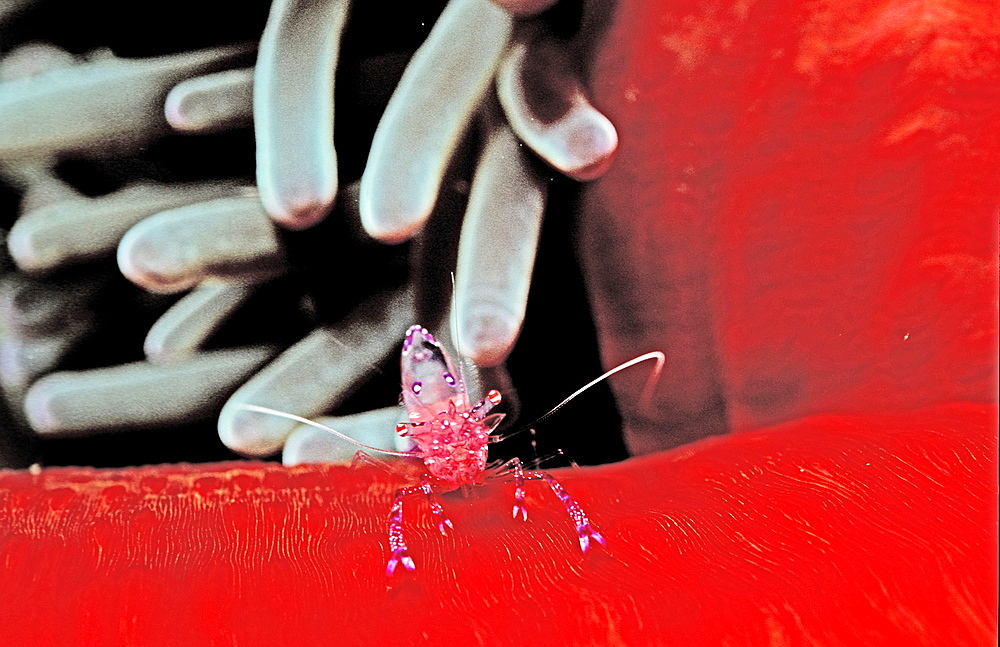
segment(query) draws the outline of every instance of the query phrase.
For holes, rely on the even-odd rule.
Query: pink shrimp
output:
[[[435,493],[482,483],[487,469],[488,444],[497,440],[491,434],[504,415],[488,413],[501,402],[501,393],[491,389],[483,399],[472,404],[462,379],[447,354],[430,332],[415,324],[406,331],[401,358],[403,397],[409,421],[397,424],[396,432],[415,441],[416,449],[411,452],[398,452],[365,445],[335,430],[305,418],[255,405],[241,405],[247,409],[280,416],[321,428],[364,448],[386,454],[419,457],[427,469],[419,484],[399,489],[395,494],[388,521],[390,555],[386,568],[386,575],[390,578],[401,563],[406,570],[415,570],[415,563],[409,555],[403,532],[403,502],[408,496],[421,494],[425,496],[443,534],[453,527]],[[594,542],[605,545],[605,539],[596,529],[583,509],[553,476],[541,471],[526,470],[517,457],[500,466],[499,471],[510,472],[514,487],[513,517],[527,519],[524,485],[527,480],[543,480],[564,505],[576,529],[582,551],[586,553]],[[612,369],[580,388],[539,419],[546,418],[587,389],[617,372],[646,360],[656,359],[656,365],[649,384],[658,376],[665,360],[662,352],[654,351],[637,357]]]
[[[501,400],[501,393],[491,389],[479,403],[471,404],[465,387],[446,352],[427,330],[419,326],[413,326],[406,332],[401,359],[403,398],[410,421],[397,424],[397,433],[412,438],[428,471],[419,484],[397,490],[389,518],[389,541],[391,554],[386,571],[390,577],[399,564],[412,571],[416,566],[408,554],[402,527],[403,500],[408,496],[422,493],[427,499],[432,512],[438,519],[439,532],[446,535],[446,528],[453,528],[434,492],[434,487],[449,490],[482,482],[487,462],[487,449],[492,432],[502,419],[502,414],[487,415]],[[587,553],[592,540],[605,546],[605,539],[595,528],[585,512],[555,478],[545,472],[524,469],[519,459],[514,457],[500,468],[511,470],[514,486],[513,516],[527,520],[524,485],[527,480],[543,480],[563,503],[576,529],[582,551]],[[647,359],[657,359],[657,374],[664,360],[663,353],[653,352],[631,360],[586,385],[554,408],[545,418],[587,388],[617,371]]]

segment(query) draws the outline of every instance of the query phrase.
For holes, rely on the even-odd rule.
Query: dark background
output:
[[[601,371],[592,322],[574,248],[574,215],[581,188],[574,182],[552,175],[549,201],[524,330],[507,364],[515,389],[504,394],[521,411],[517,419],[506,421],[501,431],[511,431],[531,422]],[[148,57],[223,44],[255,42],[264,28],[269,2],[236,3],[179,1],[161,5],[120,2],[83,3],[59,0],[42,0],[0,24],[0,55],[30,41],[50,42],[78,55],[105,47],[121,57]],[[345,228],[356,229],[350,214],[336,214],[315,230],[282,234],[289,251],[290,274],[264,287],[212,340],[211,346],[222,347],[264,341],[291,344],[318,324],[341,317],[364,291],[403,281],[410,261],[420,254],[426,263],[428,250],[363,243],[340,261],[379,268],[349,291],[336,263],[327,243]],[[337,79],[335,136],[342,187],[360,178],[378,118],[407,59],[427,35],[444,2],[355,3],[346,34]],[[85,195],[102,195],[143,177],[169,183],[234,177],[253,183],[254,146],[252,128],[209,135],[167,135],[128,157],[60,160],[56,172]],[[8,430],[0,446],[8,464],[115,466],[182,461],[199,462],[238,458],[220,443],[213,420],[181,427],[39,440],[18,425],[9,412],[0,412],[0,429]],[[587,392],[536,429],[537,449],[531,446],[533,436],[527,432],[491,448],[491,458],[547,456],[558,450],[582,465],[609,462],[626,457],[619,419],[606,383]],[[151,323],[177,298],[146,294],[118,276],[111,261],[66,269],[62,276],[91,271],[108,273],[100,326],[59,368],[81,370],[142,359],[142,340]],[[394,404],[399,394],[398,367],[393,359],[335,413],[348,413]],[[457,212],[438,214],[429,226],[430,235],[451,243],[463,195],[452,199]],[[18,191],[0,182],[0,228],[7,229],[16,217]],[[459,187],[463,174],[470,174],[477,143],[472,135],[454,167]],[[556,31],[572,32],[575,16],[553,13],[549,20]],[[439,263],[446,277],[453,258],[446,249]],[[558,457],[545,465],[564,463],[566,458]],[[269,314],[277,311],[284,313],[280,321]]]

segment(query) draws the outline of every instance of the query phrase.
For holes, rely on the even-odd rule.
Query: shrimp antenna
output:
[[[312,420],[293,414],[257,405],[240,403],[237,406],[242,409],[276,416],[299,422],[328,432],[344,440],[367,450],[388,455],[408,457],[416,456],[413,452],[404,452],[380,448],[368,445],[332,428]]]
[[[453,270],[450,274],[452,289],[450,311],[450,319],[451,335],[455,350],[457,359],[459,376],[459,382],[463,394],[467,396],[467,384],[465,380],[465,358],[461,348],[458,320],[457,305],[457,284],[455,272]],[[477,389],[481,386],[477,383]]]
[[[652,394],[652,390],[659,378],[665,363],[665,354],[661,351],[651,351],[627,361],[606,372],[575,391],[554,407],[531,423],[507,435],[498,438],[493,442],[499,442],[521,433],[553,415],[574,399],[589,389],[619,372],[645,361],[655,360],[656,363],[647,381],[640,398],[642,404],[647,403]]]

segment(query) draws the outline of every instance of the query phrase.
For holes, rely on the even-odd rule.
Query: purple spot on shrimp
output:
[[[422,388],[422,382],[418,381],[414,381],[411,386],[411,390],[414,394],[418,394],[421,392]]]
[[[456,386],[456,380],[454,376],[449,372],[445,372],[441,375],[448,385],[452,386]]]
[[[407,330],[404,338],[403,347],[404,352],[408,350],[412,346],[414,334],[419,331],[423,331],[423,328],[418,325],[413,325]]]

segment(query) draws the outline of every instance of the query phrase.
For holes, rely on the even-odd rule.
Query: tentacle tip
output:
[[[294,423],[285,420],[264,415],[244,403],[230,400],[223,408],[218,417],[217,426],[219,437],[223,444],[234,451],[254,456],[264,456],[280,450],[288,435],[294,427]]]
[[[369,236],[385,244],[399,244],[408,240],[418,233],[429,216],[433,208],[433,200],[429,205],[393,204],[382,196],[373,196],[365,190],[366,185],[363,178],[359,203],[360,218],[362,226]]]
[[[581,182],[589,182],[597,179],[606,173],[611,167],[614,157],[614,150],[611,153],[599,158],[592,162],[583,166],[571,169],[565,169],[565,173],[574,179]]]
[[[40,242],[37,230],[31,224],[19,226],[16,222],[8,234],[7,243],[7,250],[19,269],[28,272],[37,272],[50,269],[59,264],[62,254],[55,243],[48,241]]]
[[[494,4],[499,6],[506,11],[516,16],[529,16],[537,14],[541,12],[555,4],[555,0],[493,0]]]
[[[161,294],[172,294],[192,288],[203,278],[202,269],[196,261],[189,257],[189,250],[173,244],[169,240],[160,225],[161,219],[150,218],[132,227],[122,238],[117,247],[116,258],[119,270],[126,279],[148,291]]]
[[[167,123],[174,129],[181,132],[196,132],[201,129],[203,120],[198,118],[196,102],[192,100],[192,95],[187,88],[176,85],[168,94],[164,102],[164,113]]]
[[[296,210],[290,209],[282,211],[269,212],[275,223],[281,227],[293,231],[300,231],[311,228],[326,218],[329,212],[329,208],[318,207],[314,209],[302,209]]]
[[[53,380],[51,375],[48,379],[44,377],[37,381],[28,391],[24,399],[24,410],[30,426],[41,435],[60,431],[63,425],[56,412],[57,389],[49,387]]]
[[[260,188],[260,199],[266,211],[274,222],[283,228],[295,231],[307,229],[317,224],[328,216],[334,204],[337,195],[338,185],[334,168],[331,175],[325,175],[312,183],[300,178],[290,181],[280,177],[271,177],[266,173],[258,173],[258,184]]]
[[[507,311],[503,306],[485,303],[469,306],[469,311],[460,313],[460,325],[459,332],[464,345],[466,354],[479,365],[489,367],[498,365],[506,359],[515,344],[523,322],[521,317]]]

